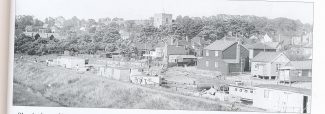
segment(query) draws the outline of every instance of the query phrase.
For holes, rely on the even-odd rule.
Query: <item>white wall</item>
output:
[[[270,73],[270,69],[269,71],[270,67],[270,63],[260,62],[252,62],[251,67],[251,75],[259,75],[263,76],[271,74]],[[255,68],[255,64],[256,65],[260,66],[257,68]]]
[[[266,109],[269,111],[276,112],[292,112],[301,113],[303,108],[303,95],[298,93],[288,92],[277,90],[261,88],[256,88],[254,97],[253,98],[253,106],[261,108]],[[265,90],[269,90],[269,96],[268,98],[264,98],[264,92]]]
[[[285,66],[289,61],[290,63],[290,60],[285,56],[282,55],[280,56],[273,62],[272,63],[270,74],[272,76],[278,76],[278,73],[276,68],[276,64],[281,64],[281,67]]]
[[[253,99],[254,95],[254,92],[253,88],[246,88],[233,86],[229,86],[229,94],[232,95],[243,98],[248,99]],[[253,92],[253,93],[251,93],[251,89]],[[242,89],[241,93],[240,90],[240,89]],[[247,90],[247,93],[244,91]],[[237,91],[235,90],[237,87]]]

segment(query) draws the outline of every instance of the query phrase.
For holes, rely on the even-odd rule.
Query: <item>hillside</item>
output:
[[[79,74],[74,71],[58,67],[48,67],[43,64],[19,60],[15,60],[14,67],[14,99],[13,104],[17,106],[33,106],[39,104],[48,104],[44,106],[84,107],[109,108],[145,109],[183,110],[206,110],[204,111],[212,110],[216,111],[235,110],[239,110],[243,111],[247,110],[251,111],[256,109],[245,108],[247,109],[234,108],[229,104],[225,104],[220,102],[186,96],[178,94],[156,90],[140,86],[107,79],[107,78],[96,76],[91,73]],[[27,102],[21,102],[23,101],[29,101]],[[18,91],[23,90],[25,91]]]

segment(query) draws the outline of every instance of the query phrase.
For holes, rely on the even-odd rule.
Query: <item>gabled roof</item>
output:
[[[220,40],[216,40],[216,41],[204,48],[204,49],[211,50],[218,50],[222,51],[235,44],[236,43],[238,43],[236,41],[232,41]]]
[[[253,58],[252,61],[257,62],[271,62],[272,61],[276,58],[281,55],[281,54],[285,56],[283,53],[279,52],[261,52]]]
[[[254,87],[263,88],[264,88],[276,90],[287,91],[291,92],[298,93],[306,95],[311,95],[311,90],[309,89],[301,88],[286,86],[282,85],[268,84],[260,84],[262,85],[257,85]]]
[[[313,48],[313,47],[312,43],[310,43],[303,46],[305,48]]]
[[[279,42],[269,42],[263,43],[259,42],[261,43],[257,43],[250,45],[245,46],[249,49],[277,49],[278,45],[279,47]]]
[[[306,61],[292,61],[288,63],[285,67],[286,68],[280,68],[283,69],[312,69],[312,61],[310,60]]]
[[[191,58],[196,59],[197,57],[193,55],[169,55],[169,57],[174,58]]]

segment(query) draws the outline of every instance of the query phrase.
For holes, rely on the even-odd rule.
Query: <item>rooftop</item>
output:
[[[306,60],[308,61],[292,61],[287,64],[286,67],[280,69],[312,69],[312,61],[310,60]]]
[[[268,42],[264,43],[257,43],[250,45],[245,46],[249,49],[277,49],[277,48],[279,44],[279,42]]]
[[[281,54],[283,53],[280,52],[261,52],[253,58],[252,61],[257,62],[269,62],[276,58],[277,57]]]
[[[238,42],[234,41],[230,41],[222,40],[216,40],[216,41],[204,48],[204,49],[211,50],[220,50],[220,51],[224,50]]]
[[[180,58],[198,58],[193,55],[168,55],[172,58],[177,58],[175,57]]]
[[[287,86],[282,85],[268,84],[260,84],[262,85],[257,85],[254,87],[263,88],[264,88],[276,90],[287,91],[291,92],[298,93],[306,95],[311,95],[312,91],[309,89],[300,88]]]

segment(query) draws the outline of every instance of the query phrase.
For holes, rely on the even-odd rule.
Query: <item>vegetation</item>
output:
[[[283,36],[300,36],[305,33],[312,31],[312,25],[302,23],[298,20],[293,20],[285,18],[280,18],[270,19],[263,17],[241,15],[226,15],[225,14],[207,17],[201,17],[177,16],[172,25],[168,26],[164,26],[157,28],[148,23],[142,24],[138,24],[133,21],[116,18],[111,19],[107,18],[97,21],[93,19],[86,20],[73,17],[70,19],[65,19],[61,17],[54,18],[50,17],[43,22],[31,16],[25,15],[17,16],[16,19],[15,52],[33,55],[38,54],[44,54],[61,52],[64,50],[68,50],[83,53],[94,54],[100,52],[109,52],[119,50],[128,56],[135,52],[136,48],[134,44],[144,43],[155,44],[159,42],[165,42],[168,38],[187,39],[185,38],[191,39],[195,37],[201,37],[208,41],[214,41],[222,38],[227,35],[234,36],[239,36],[247,39],[253,35],[259,36],[267,34],[274,38],[280,35]],[[45,24],[48,32],[53,32],[52,28],[57,28],[56,32],[62,36],[66,36],[66,39],[55,38],[55,36],[51,36],[49,39],[45,38],[40,38],[40,35],[36,35],[32,37],[24,35],[23,31],[32,31],[34,32],[41,28],[43,28]],[[129,35],[130,38],[126,39],[122,39],[121,31],[126,31]]]
[[[146,89],[142,87],[127,83],[112,80],[102,77],[94,76],[94,74],[78,74],[73,71],[59,67],[48,67],[44,64],[25,61],[16,59],[14,65],[14,90],[25,90],[14,92],[14,100],[12,104],[22,106],[29,106],[41,104],[47,104],[44,106],[56,106],[79,107],[84,107],[91,108],[89,107],[104,108],[116,108],[139,109],[154,109],[177,110],[213,110],[217,111],[234,110],[231,106],[228,107],[217,102],[205,101],[189,98],[181,95],[177,95],[152,89]],[[246,109],[239,108],[239,110],[245,111]],[[29,102],[22,102],[26,100]]]

